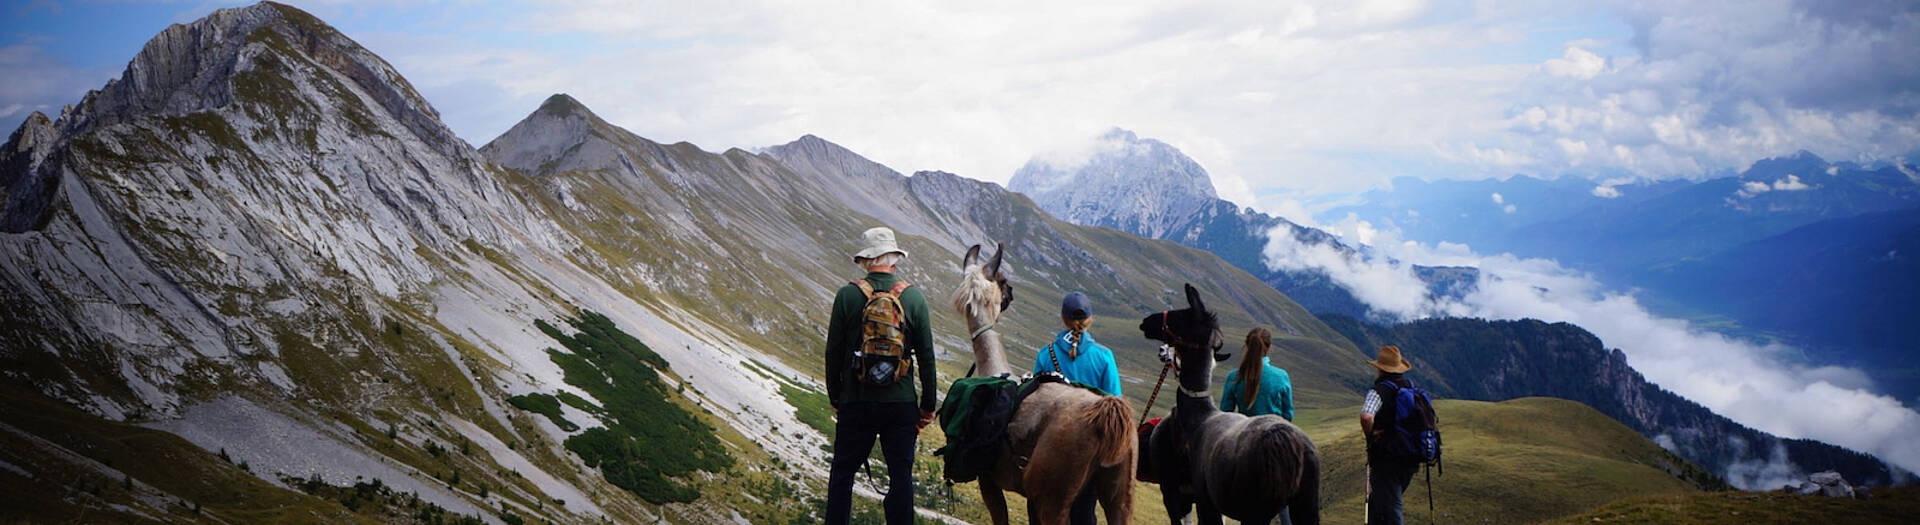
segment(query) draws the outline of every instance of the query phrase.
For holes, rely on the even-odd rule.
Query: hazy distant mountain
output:
[[[1416,365],[1409,374],[1428,390],[1441,397],[1497,401],[1533,396],[1549,396],[1579,401],[1623,423],[1665,447],[1746,489],[1778,489],[1785,476],[1837,469],[1850,481],[1882,484],[1909,479],[1913,473],[1902,472],[1871,456],[1812,440],[1784,439],[1741,425],[1651,383],[1630,366],[1623,351],[1607,349],[1596,336],[1570,323],[1545,323],[1537,320],[1499,321],[1454,318],[1430,319],[1383,326],[1333,314],[1321,317],[1362,347],[1391,344],[1420,350],[1408,358]],[[1759,466],[1769,463],[1777,445],[1793,469],[1761,476]]]
[[[1212,252],[1261,279],[1313,311],[1367,316],[1368,307],[1321,272],[1275,270],[1267,265],[1264,254],[1271,232],[1284,231],[1305,244],[1328,245],[1357,259],[1369,256],[1363,251],[1347,247],[1331,234],[1246,208],[1217,197],[1207,172],[1177,149],[1157,140],[1139,138],[1132,132],[1116,128],[1101,136],[1084,159],[1074,159],[1069,166],[1056,165],[1064,161],[1035,157],[1015,173],[1008,188],[1028,195],[1054,216],[1078,224],[1113,228],[1147,237],[1167,239]],[[1469,268],[1437,273],[1423,268],[1420,275],[1443,277],[1430,282],[1436,293],[1458,293],[1470,289],[1476,273]]]
[[[1737,322],[1733,330],[1744,335],[1780,338],[1809,350],[1814,362],[1867,365],[1882,389],[1909,400],[1920,394],[1905,343],[1915,337],[1914,308],[1908,278],[1900,259],[1885,256],[1897,246],[1903,214],[1895,211],[1920,206],[1920,181],[1913,165],[1835,163],[1803,151],[1791,156],[1760,160],[1736,176],[1696,181],[1627,182],[1611,185],[1571,176],[1547,181],[1518,175],[1504,180],[1426,182],[1397,178],[1392,188],[1365,193],[1363,203],[1330,211],[1400,228],[1407,238],[1427,243],[1466,242],[1479,252],[1550,258],[1569,268],[1592,273],[1611,288],[1637,289],[1649,305],[1666,315]]]
[[[1706,180],[1655,198],[1590,208],[1581,213],[1516,229],[1512,245],[1528,246],[1526,254],[1550,257],[1577,268],[1589,269],[1632,286],[1651,268],[1686,258],[1704,256],[1819,221],[1920,205],[1920,183],[1900,167],[1884,166],[1870,168],[1851,163],[1829,163],[1807,152],[1790,157],[1759,161],[1736,177]]]
[[[1548,181],[1520,175],[1503,180],[1423,181],[1408,178],[1396,179],[1391,188],[1362,194],[1363,203],[1329,210],[1327,216],[1355,215],[1364,220],[1400,228],[1407,238],[1426,243],[1447,242],[1466,243],[1481,252],[1552,258],[1570,267],[1597,273],[1612,285],[1634,286],[1649,270],[1684,259],[1701,257],[1819,221],[1906,208],[1920,203],[1920,181],[1911,165],[1833,163],[1803,151],[1792,156],[1760,160],[1736,176],[1702,180],[1628,181],[1612,184],[1571,176]]]
[[[1809,351],[1820,361],[1866,369],[1882,389],[1912,404],[1920,403],[1920,356],[1912,352],[1912,342],[1920,339],[1920,254],[1920,207],[1816,222],[1700,258],[1692,258],[1649,272],[1645,285],[1665,296],[1681,298],[1689,307],[1739,320],[1748,329],[1781,336]]]
[[[1372,190],[1360,195],[1361,203],[1333,208],[1321,214],[1326,219],[1344,218],[1350,215],[1378,226],[1399,229],[1405,238],[1431,244],[1440,241],[1463,243],[1482,253],[1528,253],[1534,238],[1517,235],[1517,230],[1542,223],[1564,220],[1603,206],[1621,206],[1653,199],[1692,185],[1693,181],[1623,181],[1600,192],[1611,197],[1594,195],[1600,183],[1580,177],[1541,179],[1519,174],[1503,179],[1429,181],[1412,177],[1393,178],[1389,188]]]

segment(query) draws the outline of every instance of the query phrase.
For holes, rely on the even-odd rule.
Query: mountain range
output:
[[[816,136],[755,151],[657,143],[607,123],[574,97],[555,94],[508,131],[478,149],[457,137],[394,67],[322,21],[294,7],[266,2],[166,28],[135,56],[121,76],[54,116],[31,115],[0,150],[0,444],[0,490],[20,496],[0,510],[0,521],[347,522],[502,523],[549,522],[803,523],[817,520],[832,424],[818,367],[830,293],[860,272],[847,261],[865,227],[891,225],[911,255],[901,272],[939,303],[967,245],[1004,242],[1017,301],[1000,327],[1018,364],[1058,329],[1051,302],[1069,291],[1086,291],[1096,303],[1095,333],[1117,353],[1126,395],[1143,413],[1160,365],[1149,345],[1132,336],[1133,319],[1181,304],[1180,282],[1200,287],[1227,330],[1284,325],[1274,358],[1291,364],[1304,424],[1324,448],[1334,479],[1354,480],[1361,458],[1350,415],[1369,376],[1356,343],[1236,261],[1177,242],[1055,219],[1026,195],[947,172],[899,173]],[[1488,515],[1507,522],[1564,515],[1617,497],[1715,488],[1712,476],[1614,422],[1561,401],[1450,404],[1490,473],[1460,482],[1455,504],[1465,509],[1529,501]],[[969,362],[960,319],[934,304],[941,384],[963,375]],[[921,516],[945,522],[985,520],[968,490],[942,492],[924,482]],[[1590,441],[1532,439],[1542,431],[1516,423],[1555,413],[1550,435],[1594,436]],[[1577,499],[1528,489],[1526,479],[1585,487]],[[1328,501],[1356,500],[1358,482],[1329,488]],[[938,461],[922,456],[916,472],[937,480]],[[863,510],[877,507],[873,490],[861,489]],[[1534,471],[1542,461],[1576,468]]]
[[[1352,216],[1383,227],[1399,229],[1405,238],[1428,244],[1442,242],[1465,243],[1480,252],[1552,259],[1569,268],[1589,273],[1613,288],[1633,290],[1662,315],[1691,319],[1739,335],[1788,343],[1804,350],[1810,366],[1839,365],[1868,369],[1878,389],[1911,403],[1920,402],[1920,384],[1911,380],[1920,367],[1904,343],[1920,336],[1920,305],[1913,302],[1911,240],[1917,234],[1910,218],[1920,206],[1920,172],[1905,160],[1867,164],[1828,161],[1804,150],[1791,156],[1760,160],[1736,175],[1700,180],[1592,180],[1572,176],[1546,180],[1526,176],[1470,181],[1395,180],[1391,188],[1361,194],[1362,203],[1328,210],[1326,217]]]
[[[1766,464],[1778,443],[1787,462],[1817,470],[1836,469],[1857,480],[1886,484],[1909,476],[1867,455],[1812,441],[1782,439],[1740,425],[1646,381],[1618,350],[1609,351],[1596,336],[1566,323],[1549,325],[1535,320],[1490,322],[1477,319],[1433,318],[1402,322],[1343,310],[1334,303],[1305,304],[1360,349],[1392,344],[1420,350],[1416,376],[1444,397],[1498,402],[1528,396],[1556,397],[1584,402],[1692,461],[1733,480],[1738,486],[1768,488],[1777,481],[1740,474],[1741,465]],[[1366,257],[1366,247],[1348,248],[1328,233],[1244,209],[1235,215],[1209,215],[1205,209],[1237,210],[1233,204],[1214,196],[1207,172],[1170,145],[1116,129],[1102,136],[1092,154],[1070,171],[1038,156],[1015,174],[1009,186],[1041,193],[1035,200],[1057,216],[1087,224],[1120,228],[1144,236],[1163,235],[1183,244],[1212,251],[1260,276],[1315,275],[1312,270],[1285,272],[1269,268],[1261,253],[1271,231],[1340,247],[1349,257]],[[1515,179],[1435,184],[1406,179],[1391,195],[1417,200],[1448,192],[1480,194],[1482,200],[1437,199],[1415,215],[1424,226],[1446,221],[1453,209],[1471,218],[1464,208],[1488,208],[1496,218],[1510,215],[1484,193],[1491,188],[1512,193],[1512,203],[1573,197],[1574,192],[1593,200],[1591,181]],[[1436,294],[1442,286],[1469,291],[1480,276],[1472,268],[1416,267]],[[1686,183],[1647,183],[1622,191],[1633,199],[1658,200],[1661,191],[1680,191]],[[1710,267],[1734,275],[1760,274],[1775,267],[1730,259]],[[1138,211],[1152,204],[1141,199],[1185,203],[1167,208],[1193,212],[1146,216]],[[1827,259],[1786,259],[1779,264],[1805,271],[1833,267]],[[1732,283],[1717,288],[1728,300],[1753,296]],[[1889,304],[1914,295],[1896,286],[1879,295]],[[1902,268],[1890,266],[1876,273],[1836,272],[1866,278],[1883,277]],[[1878,217],[1872,223],[1888,225],[1888,231],[1905,231],[1907,223]],[[1284,286],[1297,280],[1268,281],[1292,296],[1313,292]],[[1874,247],[1880,255],[1899,247]],[[1542,210],[1537,216],[1567,212]],[[1898,312],[1903,305],[1882,304]]]

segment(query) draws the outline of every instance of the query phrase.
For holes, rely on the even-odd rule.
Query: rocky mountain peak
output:
[[[39,168],[53,150],[58,137],[53,121],[40,112],[33,112],[0,148],[0,231],[16,233],[37,227],[42,220],[54,186],[52,174]]]
[[[64,113],[58,127],[69,136],[151,115],[173,116],[224,107],[238,100],[249,101],[260,119],[277,121],[347,102],[367,108],[355,116],[364,123],[367,112],[385,112],[442,155],[471,157],[471,151],[440,120],[438,113],[390,64],[314,16],[291,6],[263,1],[250,6],[218,10],[192,23],[172,25],[147,42],[118,78],[87,94],[73,110]]]
[[[1035,156],[1013,175],[1008,188],[1028,195],[1052,214],[1074,223],[1112,227],[1150,237],[1166,237],[1176,226],[1213,204],[1218,198],[1207,172],[1197,163],[1176,148],[1159,140],[1143,139],[1126,129],[1112,128],[1088,145]]]
[[[31,154],[36,155],[31,159],[35,165],[44,158],[48,147],[58,136],[52,120],[36,110],[24,120],[19,128],[10,135],[4,147],[0,147],[0,159],[10,159],[19,154]],[[11,169],[0,173],[0,190],[7,188],[10,181],[4,178],[10,174],[14,174]]]
[[[563,119],[578,116],[582,116],[590,118],[596,118],[588,107],[576,99],[565,93],[556,93],[547,98],[536,111],[536,115],[541,115],[551,118]]]
[[[866,158],[843,146],[808,133],[789,143],[766,148],[763,152],[786,165],[794,167],[801,173],[819,176],[844,176],[872,178],[897,178],[901,175],[892,169]]]
[[[549,96],[538,108],[507,131],[480,149],[483,155],[502,165],[529,173],[548,173],[567,170],[556,164],[569,154],[591,153],[587,149],[613,154],[617,149],[604,144],[605,140],[589,140],[595,137],[621,137],[629,134],[603,120],[582,102],[567,94],[561,93]],[[581,161],[568,161],[569,165],[581,164]]]

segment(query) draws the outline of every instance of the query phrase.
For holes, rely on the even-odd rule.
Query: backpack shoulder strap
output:
[[[912,285],[912,284],[902,279],[890,288],[889,293],[898,298],[902,292]]]
[[[866,279],[857,279],[850,282],[861,290],[864,296],[870,300],[872,299],[875,292],[871,284]]]

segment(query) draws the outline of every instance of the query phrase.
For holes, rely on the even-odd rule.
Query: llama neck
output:
[[[1206,352],[1186,352],[1196,357],[1191,359],[1183,358],[1179,370],[1179,383],[1182,389],[1189,392],[1200,392],[1207,391],[1211,385],[1211,376],[1214,362]],[[1197,414],[1204,414],[1216,411],[1212,396],[1194,397],[1181,393],[1177,398],[1176,409],[1184,413]]]
[[[973,338],[971,343],[975,361],[975,376],[982,377],[988,377],[1011,373],[1012,371],[1005,358],[1004,350],[997,331],[992,329],[988,329],[977,337]],[[984,324],[978,320],[969,320],[969,334],[978,329]]]

